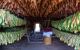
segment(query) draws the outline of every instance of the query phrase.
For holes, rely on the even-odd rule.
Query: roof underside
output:
[[[45,17],[43,18],[47,17],[60,18],[62,18],[74,13],[77,11],[80,11],[80,0],[5,0],[7,1],[3,0],[0,0],[0,8],[3,8],[8,10],[20,16],[24,16],[29,18],[34,17]]]

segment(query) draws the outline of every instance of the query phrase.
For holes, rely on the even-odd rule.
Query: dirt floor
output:
[[[27,43],[27,38],[26,37],[22,38],[20,41],[13,43],[15,44],[11,44],[6,46],[0,46],[0,50],[74,50],[74,48],[68,46],[62,42],[59,41],[59,39],[55,39],[53,40],[53,44],[48,46],[47,46],[42,43]]]

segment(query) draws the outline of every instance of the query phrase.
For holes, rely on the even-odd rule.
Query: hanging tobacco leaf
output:
[[[52,26],[60,30],[66,31],[69,32],[74,32],[75,33],[80,32],[80,12],[79,12],[75,13],[75,14],[65,18],[66,19],[62,19],[57,21],[52,21]]]
[[[19,18],[16,16],[10,13],[10,12],[3,9],[0,9],[0,25],[3,27],[10,27],[21,26],[26,24],[26,21],[23,19]]]
[[[66,16],[70,14],[80,10],[80,0],[0,0],[0,8],[4,8],[11,11],[12,12],[13,12],[18,15],[22,16],[33,17],[47,17],[47,16],[51,17],[60,18],[65,16],[66,13]]]

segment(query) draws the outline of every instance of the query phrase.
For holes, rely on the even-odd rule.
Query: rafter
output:
[[[80,0],[0,0],[0,8],[3,8],[10,11],[15,13],[16,14],[21,16],[32,17],[51,17],[58,18],[66,15],[67,17],[68,14],[73,13],[80,10]]]

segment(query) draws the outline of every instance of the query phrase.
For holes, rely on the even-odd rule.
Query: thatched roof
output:
[[[31,17],[53,17],[57,18],[64,17],[75,12],[80,10],[80,0],[0,0],[0,8],[3,8],[11,11],[12,12],[13,12],[18,15],[22,16]]]

